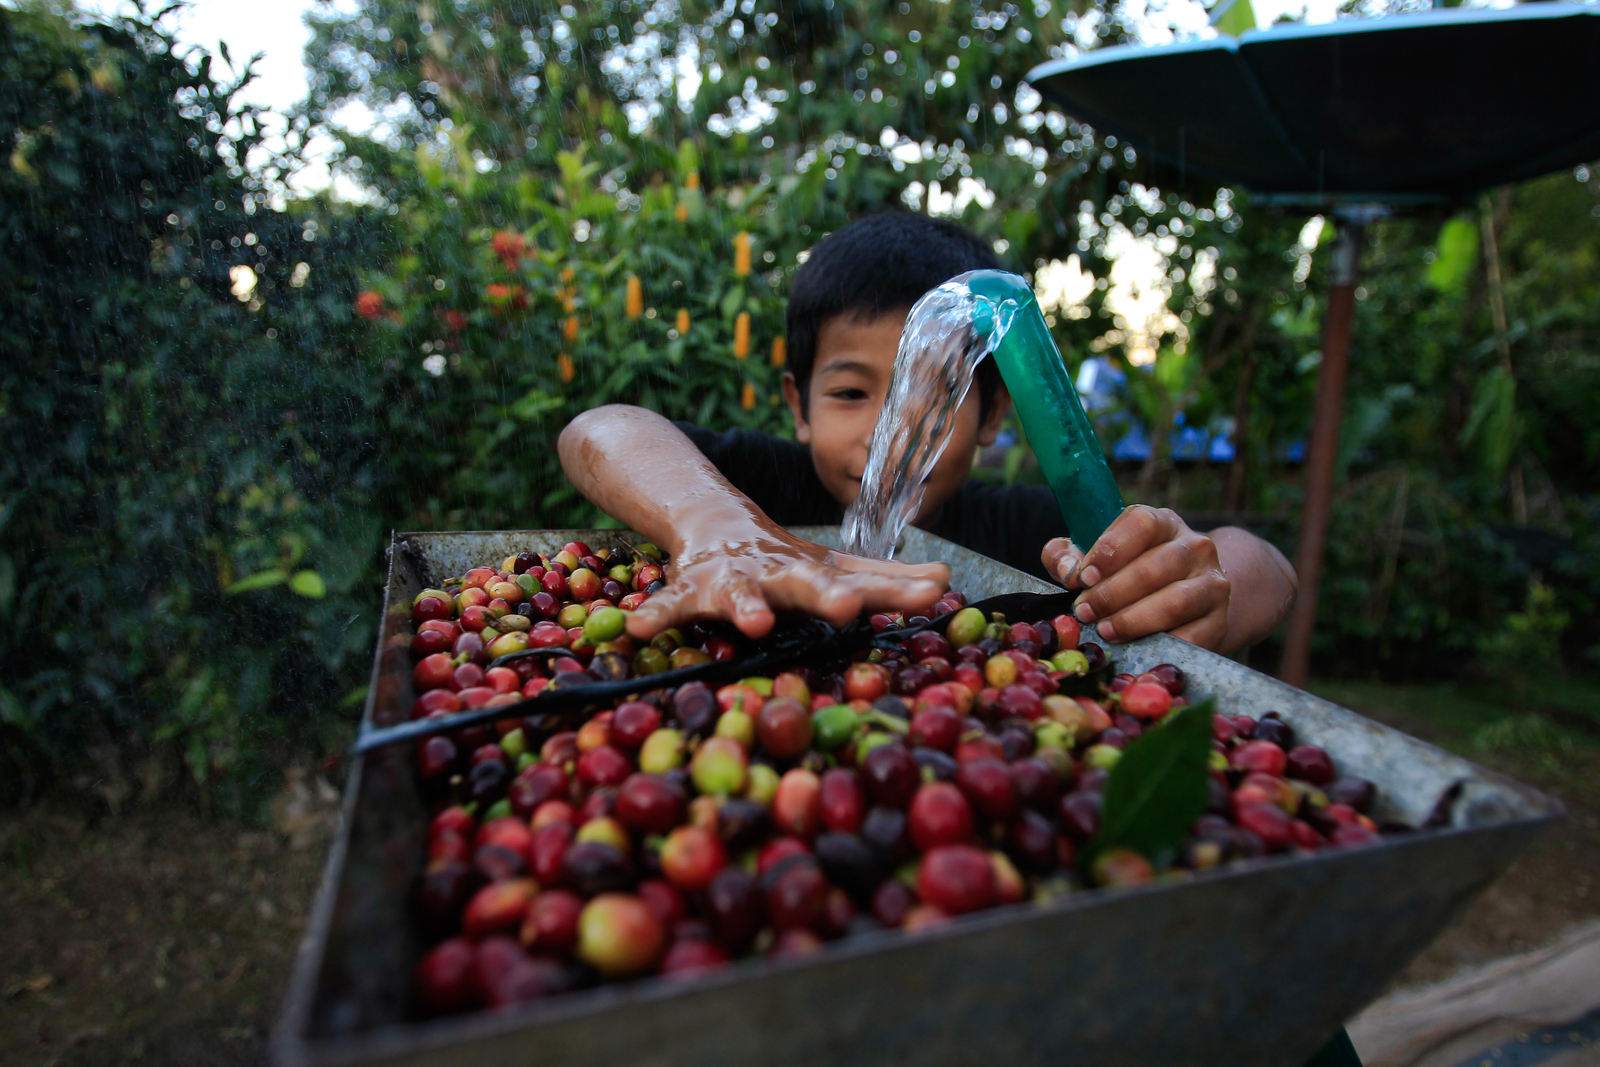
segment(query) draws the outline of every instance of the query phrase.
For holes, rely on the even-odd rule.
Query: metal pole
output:
[[[1295,561],[1299,592],[1290,617],[1279,677],[1287,683],[1303,688],[1308,678],[1311,640],[1314,626],[1341,427],[1355,286],[1366,218],[1359,215],[1340,218],[1330,273],[1330,284],[1307,465],[1304,500]]]

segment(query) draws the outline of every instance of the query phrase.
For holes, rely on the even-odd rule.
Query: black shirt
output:
[[[781,526],[840,524],[844,510],[826,490],[817,474],[807,446],[761,433],[736,429],[720,433],[679,421],[677,425],[738,490],[751,499],[766,515]],[[1047,487],[1034,485],[998,485],[970,478],[928,521],[917,524],[923,530],[1048,581],[1054,581],[1041,564],[1041,552],[1048,539],[1068,534],[1053,495]]]

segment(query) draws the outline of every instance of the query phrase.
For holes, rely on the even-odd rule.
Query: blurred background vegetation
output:
[[[1308,429],[1331,224],[1268,212],[1231,189],[1160,190],[1135,153],[1051,110],[1021,77],[1065,45],[1116,44],[1129,36],[1117,3],[830,0],[604,0],[592,3],[366,0],[314,20],[312,96],[289,118],[288,146],[266,144],[255,112],[230,102],[249,71],[245,58],[180,56],[158,17],[94,24],[60,0],[18,0],[0,14],[0,422],[0,741],[0,793],[12,803],[64,784],[98,793],[109,807],[180,784],[216,812],[252,814],[288,759],[339,751],[353,730],[377,619],[388,530],[585,526],[601,519],[561,478],[553,438],[572,415],[599,402],[642,403],[677,418],[790,432],[779,397],[783,295],[804,250],[854,216],[891,207],[947,213],[992,239],[1008,264],[1040,281],[1079,270],[1080,292],[1052,309],[1058,342],[1075,372],[1090,358],[1124,377],[1099,414],[1109,445],[1131,425],[1195,427],[1234,446],[1231,463],[1191,462],[1153,431],[1148,457],[1123,465],[1127,495],[1209,521],[1243,521],[1291,551],[1300,490],[1296,448]],[[1600,352],[1600,180],[1581,167],[1427,217],[1386,220],[1370,228],[1355,328],[1341,473],[1315,651],[1321,674],[1351,679],[1440,678],[1565,687],[1600,666]],[[359,201],[284,198],[315,132],[335,133],[334,170],[367,191]],[[1109,302],[1114,254],[1132,243],[1156,254],[1156,312],[1134,322]],[[1561,744],[1542,733],[1493,721],[1483,744]],[[358,101],[379,120],[365,135],[338,128],[340,110]],[[984,475],[1032,478],[1024,442]]]

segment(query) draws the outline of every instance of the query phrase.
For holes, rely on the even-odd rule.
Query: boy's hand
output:
[[[1041,555],[1045,568],[1070,590],[1087,590],[1076,600],[1075,614],[1082,623],[1097,623],[1099,633],[1108,641],[1123,642],[1164,630],[1201,647],[1217,650],[1228,636],[1231,588],[1212,538],[1192,531],[1174,511],[1136,505],[1126,508],[1085,555],[1065,537],[1047,543]]]
[[[948,586],[949,570],[945,564],[913,565],[859,558],[804,541],[775,528],[753,529],[747,539],[684,546],[670,561],[668,585],[632,613],[627,632],[646,641],[665,629],[698,618],[712,617],[729,620],[746,635],[757,639],[772,630],[775,610],[793,610],[821,617],[840,627],[865,610],[914,614],[928,611]]]

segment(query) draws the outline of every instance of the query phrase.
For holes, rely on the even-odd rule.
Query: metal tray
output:
[[[1305,740],[1325,746],[1343,770],[1378,782],[1381,819],[1420,824],[1449,784],[1464,783],[1450,828],[1391,838],[1369,849],[1259,859],[1172,882],[999,909],[911,938],[896,931],[850,940],[809,959],[775,964],[752,960],[693,982],[650,979],[593,989],[506,1011],[423,1021],[407,1010],[409,973],[420,952],[407,901],[423,863],[427,811],[414,781],[410,746],[396,746],[353,761],[342,817],[270,1050],[279,1067],[357,1064],[532,1064],[571,1067],[811,1063],[832,1065],[1093,1064],[1102,1067],[1191,1064],[1298,1067],[1512,861],[1561,806],[1536,791],[1176,638],[1158,635],[1108,649],[1126,670],[1173,662],[1189,673],[1193,693],[1217,696],[1224,708],[1257,715],[1277,710]],[[615,544],[616,530],[398,534],[392,544],[384,621],[362,726],[403,722],[412,701],[408,641],[410,599],[427,583],[518,551],[552,551],[572,539]],[[899,559],[950,562],[954,585],[973,598],[1052,586],[913,528],[902,542]],[[797,529],[814,542],[837,544],[837,528]]]

